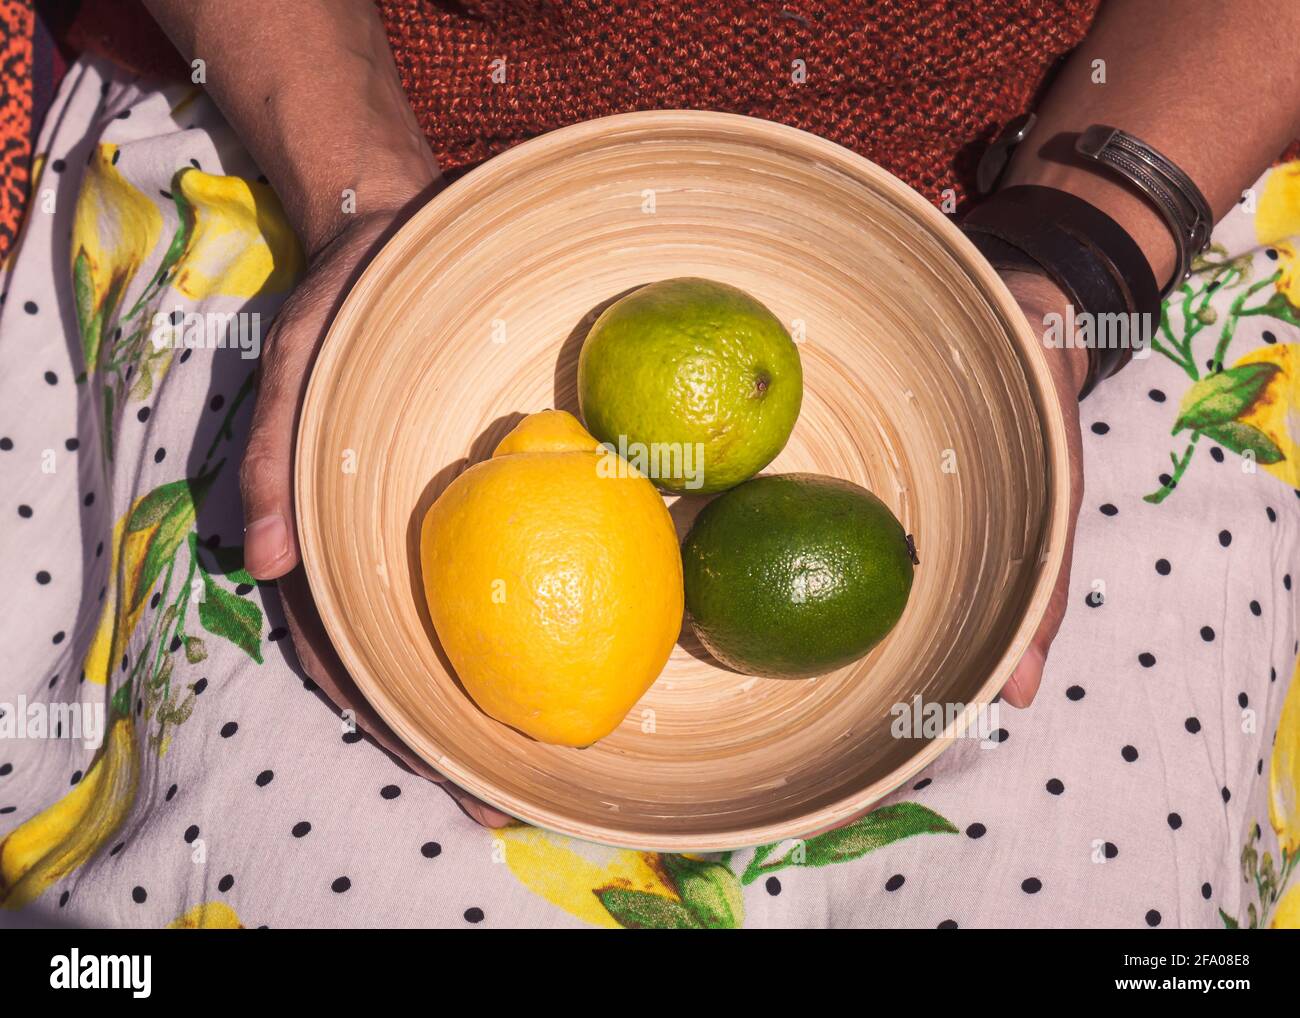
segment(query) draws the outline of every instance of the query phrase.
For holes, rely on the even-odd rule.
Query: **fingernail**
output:
[[[261,517],[248,526],[245,531],[245,557],[254,561],[245,563],[251,568],[270,566],[285,556],[289,550],[289,536],[286,524],[282,516],[277,513]]]

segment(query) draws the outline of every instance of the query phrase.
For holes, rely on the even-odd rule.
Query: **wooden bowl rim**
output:
[[[441,190],[393,235],[367,265],[335,315],[315,359],[304,396],[295,445],[295,513],[303,565],[326,632],[359,691],[396,735],[425,761],[464,790],[525,823],[565,835],[620,848],[659,852],[696,852],[732,850],[804,836],[846,823],[901,786],[950,747],[1000,690],[1027,649],[1046,610],[1063,563],[1071,492],[1065,423],[1044,352],[1005,283],[949,217],[894,175],[857,153],[801,129],[738,114],[691,110],[651,110],[611,115],[556,129],[524,142],[492,158]],[[365,284],[386,273],[405,237],[500,174],[527,160],[542,160],[557,149],[627,130],[721,131],[824,162],[854,180],[868,178],[938,235],[1011,329],[1042,427],[1047,461],[1047,529],[1027,610],[976,697],[938,739],[930,740],[899,767],[865,787],[830,804],[785,821],[725,828],[712,834],[666,834],[655,830],[629,831],[578,821],[515,796],[443,753],[431,733],[412,727],[384,694],[383,683],[363,670],[347,635],[329,622],[340,613],[325,575],[325,542],[319,530],[309,480],[314,471],[314,444],[326,409],[321,405],[329,371],[342,356],[342,337],[377,288]]]

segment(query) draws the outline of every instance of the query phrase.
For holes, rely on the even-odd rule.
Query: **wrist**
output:
[[[1049,323],[1066,318],[1069,297],[1050,277],[1029,272],[1005,271],[1000,274],[1025,316],[1035,337],[1042,343],[1063,398],[1076,399],[1088,374],[1090,352],[1086,347],[1067,342],[1048,342]]]

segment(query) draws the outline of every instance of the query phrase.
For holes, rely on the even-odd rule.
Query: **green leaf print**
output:
[[[242,649],[257,663],[262,664],[261,641],[263,618],[261,610],[256,603],[232,593],[217,585],[208,574],[204,572],[205,597],[198,605],[199,619],[205,631],[228,640]]]
[[[1280,462],[1284,457],[1282,450],[1265,434],[1254,426],[1235,421],[1230,421],[1224,424],[1202,428],[1202,434],[1238,455],[1249,453],[1260,463],[1269,464]]]
[[[612,917],[624,927],[632,929],[699,929],[704,927],[692,912],[681,903],[661,895],[615,887],[594,890],[595,894]]]
[[[757,852],[741,878],[745,885],[762,876],[790,866],[817,867],[856,859],[876,849],[911,836],[924,833],[957,833],[957,828],[940,815],[916,803],[904,802],[877,809],[849,826],[834,830],[794,844],[785,854],[771,862],[766,861],[776,846],[767,846]]]
[[[73,267],[74,302],[82,344],[85,367],[87,372],[93,371],[96,364],[101,341],[102,317],[94,308],[94,289],[90,274],[89,259],[84,249],[80,249],[75,257]]]
[[[163,568],[172,560],[178,547],[186,538],[194,524],[197,508],[217,475],[215,470],[210,473],[161,486],[149,494],[133,511],[127,523],[127,531],[138,531],[154,527],[130,602],[134,609],[147,598]]]
[[[1234,421],[1248,411],[1258,399],[1279,369],[1277,365],[1269,363],[1253,363],[1224,370],[1201,380],[1190,388],[1183,399],[1179,415],[1173,427],[1174,435],[1187,428],[1204,431],[1209,428]]]
[[[243,545],[221,546],[214,548],[203,546],[203,551],[216,566],[210,572],[225,576],[228,581],[238,584],[256,585],[256,581],[244,567]]]
[[[742,927],[744,916],[743,898],[739,881],[729,868],[721,862],[696,860],[680,855],[662,855],[660,859],[676,887],[683,902],[703,927],[714,929],[733,929]]]

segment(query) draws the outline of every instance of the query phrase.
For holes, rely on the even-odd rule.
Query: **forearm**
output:
[[[284,0],[269,5],[262,0],[223,0],[217,3],[196,3],[191,0],[146,0],[147,6],[186,60],[203,59],[207,90],[281,198],[287,214],[310,255],[319,251],[348,223],[349,213],[344,210],[344,190],[355,192],[355,213],[382,212],[404,205],[429,187],[437,177],[437,164],[406,101],[379,17],[371,3],[354,0]]]
[[[1057,135],[1077,133],[1095,122],[1121,128],[1153,146],[1187,172],[1208,199],[1217,222],[1300,130],[1300,4],[1279,4],[1272,0],[1188,0],[1164,7],[1139,0],[1107,0],[1091,32],[1062,69],[1038,111],[1039,122],[1012,162],[1004,184],[1041,184],[1065,189],[1095,204],[1126,228],[1147,256],[1159,285],[1163,286],[1175,269],[1175,250],[1169,230],[1153,207],[1102,169],[1062,161]],[[1104,60],[1104,83],[1094,82],[1094,64]]]

